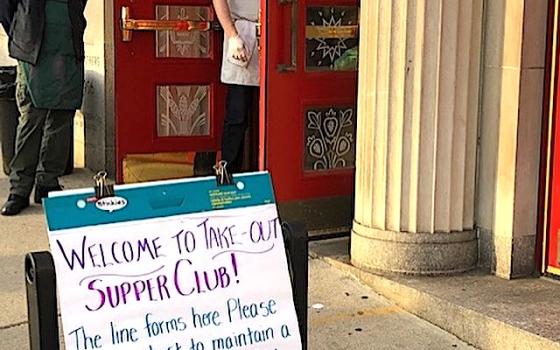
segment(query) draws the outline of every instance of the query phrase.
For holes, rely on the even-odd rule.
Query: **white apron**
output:
[[[242,67],[229,61],[227,56],[228,50],[228,41],[226,37],[224,41],[221,80],[224,83],[229,84],[251,86],[259,86],[260,81],[259,60],[259,54],[257,46],[256,33],[256,28],[260,7],[260,0],[228,0],[232,19],[236,22],[236,27],[245,43],[250,42],[254,44],[250,47],[246,47],[250,60],[247,67]],[[252,36],[252,40],[246,37],[247,35]]]

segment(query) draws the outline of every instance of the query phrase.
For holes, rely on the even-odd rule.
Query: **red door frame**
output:
[[[259,134],[258,164],[259,170],[263,171],[266,170],[266,159],[265,155],[266,139],[266,116],[267,98],[266,87],[268,83],[267,71],[268,65],[268,61],[267,59],[269,50],[268,45],[268,13],[267,9],[269,0],[260,0],[259,29],[259,55],[260,63],[259,67],[260,71],[259,102],[259,116],[258,120]]]
[[[540,175],[537,241],[535,256],[535,262],[541,273],[558,275],[560,269],[552,272],[549,267],[551,258],[550,251],[552,247],[557,246],[558,234],[553,238],[553,227],[560,227],[560,215],[553,216],[560,208],[560,203],[554,198],[560,198],[560,159],[555,159],[559,153],[556,147],[560,147],[560,130],[558,122],[560,117],[560,81],[559,77],[560,61],[560,42],[556,41],[556,49],[554,53],[555,37],[555,24],[560,28],[560,17],[556,18],[555,2],[549,2],[547,25],[547,39],[545,72],[543,88],[543,108],[540,167],[541,171]],[[552,101],[551,96],[555,97]]]
[[[208,58],[155,58],[155,32],[133,32],[132,42],[123,42],[120,26],[121,6],[131,6],[131,17],[137,19],[155,19],[155,2],[145,0],[132,2],[128,0],[115,0],[114,5],[115,71],[115,142],[117,182],[122,182],[122,173],[123,161],[128,154],[136,154],[166,152],[199,151],[218,150],[222,130],[225,101],[224,87],[219,81],[221,62],[221,36],[214,32],[212,36]],[[210,135],[186,137],[157,137],[155,93],[157,84],[181,84],[186,82],[193,85],[198,84],[210,85],[210,112],[211,118]],[[189,0],[179,4],[174,0],[157,0],[158,5],[211,6],[211,0]],[[150,85],[142,90],[142,85]]]

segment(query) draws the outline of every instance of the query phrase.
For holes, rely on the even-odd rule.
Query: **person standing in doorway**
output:
[[[7,216],[16,215],[29,206],[29,197],[35,185],[34,202],[39,203],[52,191],[62,190],[58,180],[65,170],[72,140],[72,123],[75,112],[81,106],[83,94],[84,74],[84,46],[83,37],[86,25],[84,11],[87,0],[0,0],[0,21],[9,37],[9,54],[18,61],[17,74],[16,97],[20,115],[16,139],[16,149],[11,163],[10,182],[10,194],[0,213]]]
[[[213,0],[214,7],[219,21],[224,29],[224,44],[221,81],[227,85],[226,110],[222,140],[222,160],[226,162],[227,172],[234,173],[241,171],[245,136],[254,96],[257,95],[260,81],[259,70],[259,58],[257,38],[257,27],[260,9],[260,0]]]

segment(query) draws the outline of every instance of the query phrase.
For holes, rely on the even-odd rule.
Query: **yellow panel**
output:
[[[546,270],[549,273],[560,276],[560,268],[549,266],[548,266]]]
[[[189,158],[187,153],[160,153],[158,154],[134,155],[127,156],[123,162],[123,179],[125,183],[134,183],[166,179],[190,177],[193,176],[193,165]]]
[[[188,153],[182,152],[176,152],[174,153],[163,153],[145,154],[141,154],[127,155],[126,160],[136,161],[160,162],[177,163],[187,163],[189,159],[188,157]]]

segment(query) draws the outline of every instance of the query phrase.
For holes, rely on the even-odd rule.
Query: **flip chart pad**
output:
[[[251,349],[302,349],[282,233],[269,174],[262,172],[234,177],[234,186],[217,186],[214,178],[169,181],[115,187],[115,197],[94,199],[93,189],[65,192],[46,199],[44,204],[51,250],[55,263],[65,344],[67,350],[104,349],[186,350]]]

